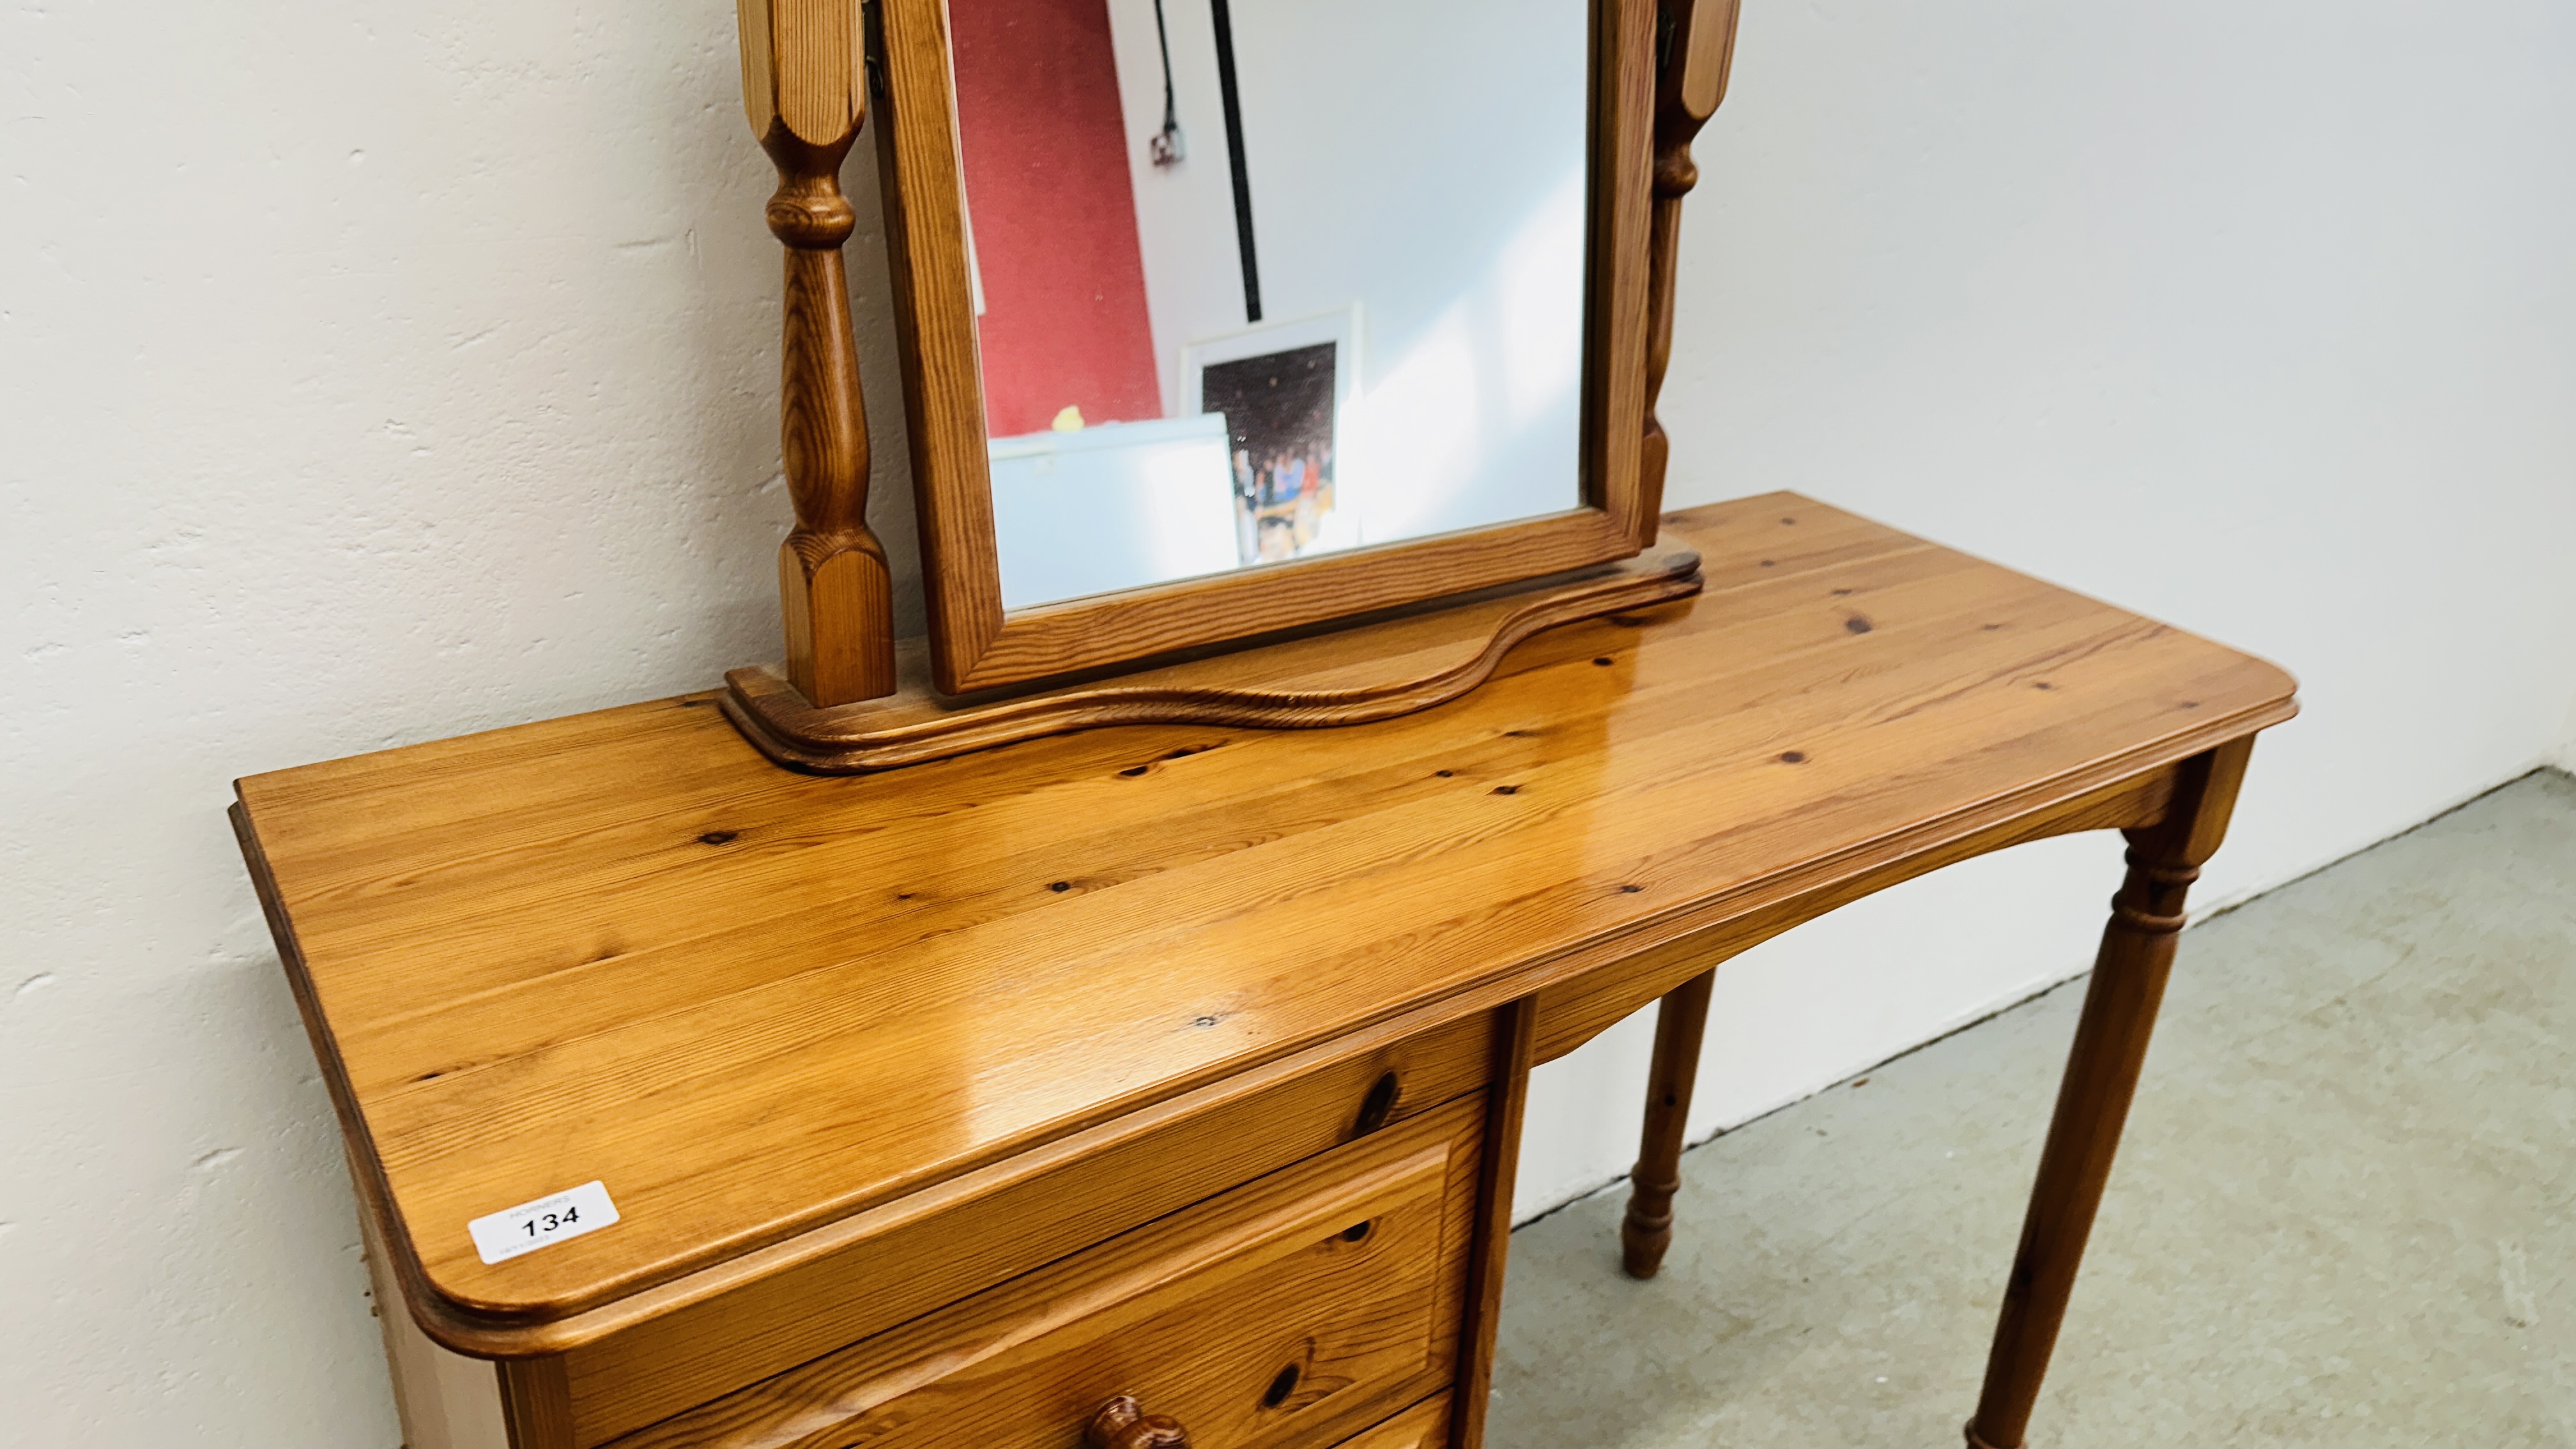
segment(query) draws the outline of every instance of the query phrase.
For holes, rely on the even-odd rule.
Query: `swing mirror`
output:
[[[1647,470],[1648,239],[1660,10],[1652,0],[879,0],[871,6],[872,108],[887,206],[937,688],[951,695],[1136,661],[1626,558],[1652,541],[1655,479]]]
[[[948,0],[966,244],[1002,602],[1012,610],[1563,512],[1581,507],[1579,450],[1591,23],[1583,0]]]

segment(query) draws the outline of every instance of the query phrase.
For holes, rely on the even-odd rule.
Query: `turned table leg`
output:
[[[2248,737],[2179,766],[2174,796],[2163,822],[2128,831],[2127,871],[2098,952],[2004,1298],[1978,1408],[1964,1430],[1969,1449],[2020,1449],[2135,1089],[2183,924],[2185,893],[2222,838],[2252,743]]]
[[[1639,1158],[1631,1174],[1633,1188],[1621,1229],[1624,1270],[1640,1280],[1655,1277],[1672,1238],[1672,1202],[1680,1184],[1679,1163],[1714,978],[1713,968],[1685,982],[1661,999]]]

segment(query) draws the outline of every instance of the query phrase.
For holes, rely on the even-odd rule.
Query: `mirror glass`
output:
[[[1587,213],[1590,0],[948,0],[965,205],[1004,604],[1014,608],[1561,512],[1578,506]]]

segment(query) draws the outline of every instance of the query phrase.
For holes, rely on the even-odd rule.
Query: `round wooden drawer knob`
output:
[[[1191,1449],[1187,1431],[1176,1421],[1165,1416],[1146,1416],[1133,1396],[1121,1395],[1108,1401],[1095,1414],[1086,1429],[1085,1442],[1089,1449]]]

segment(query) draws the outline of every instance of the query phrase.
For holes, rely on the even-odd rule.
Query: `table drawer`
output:
[[[1319,1153],[1396,1128],[1484,1086],[1491,1069],[1493,1026],[1480,1014],[1408,1036],[1379,1029],[1384,1041],[1309,1068],[1290,1061],[1254,1074],[1274,1079],[1249,1092],[1220,1087],[1154,1108],[1028,1155],[1052,1165],[1022,1172],[1016,1162],[901,1200],[813,1236],[848,1235],[848,1244],[771,1267],[755,1261],[802,1250],[788,1243],[744,1261],[740,1287],[669,1310],[564,1356],[574,1442],[587,1449],[850,1345]]]
[[[984,1293],[615,1441],[625,1449],[1069,1449],[1102,1406],[1122,1394],[1186,1427],[1193,1449],[1317,1449],[1349,1439],[1448,1384],[1455,1366],[1472,1240],[1483,1099],[1472,1097],[1263,1178]]]

